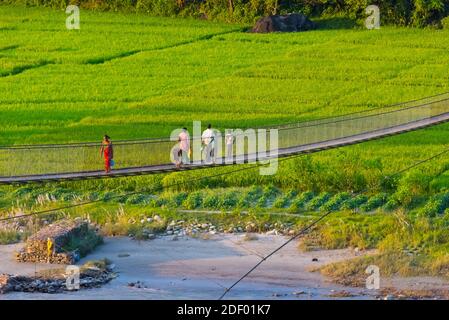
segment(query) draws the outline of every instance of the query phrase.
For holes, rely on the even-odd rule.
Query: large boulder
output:
[[[300,13],[291,13],[293,14],[281,15],[273,15],[261,18],[256,23],[251,32],[258,33],[283,32],[294,32],[310,30],[316,27],[315,23],[310,20],[304,15]]]

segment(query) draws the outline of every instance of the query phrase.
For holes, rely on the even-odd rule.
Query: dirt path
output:
[[[284,237],[263,235],[252,241],[244,241],[242,235],[225,235],[206,240],[182,238],[174,242],[171,237],[158,238],[151,241],[139,242],[124,238],[106,238],[104,244],[80,263],[94,259],[108,258],[115,264],[119,277],[101,288],[54,295],[14,293],[0,296],[0,299],[217,299],[223,292],[224,288],[229,286],[260,259],[257,255],[265,255],[285,241]],[[338,250],[301,253],[293,242],[268,260],[257,270],[228,294],[227,298],[244,299],[327,299],[345,292],[346,298],[369,299],[374,297],[375,292],[360,288],[349,288],[330,283],[318,273],[308,271],[314,267],[354,257],[350,250]],[[0,273],[31,274],[36,270],[49,268],[49,265],[18,264],[11,259],[12,253],[18,246],[0,246]],[[129,286],[130,282],[136,285]]]

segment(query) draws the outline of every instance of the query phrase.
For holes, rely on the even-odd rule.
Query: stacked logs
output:
[[[87,222],[77,221],[62,220],[58,222],[45,227],[35,234],[28,238],[26,245],[21,251],[16,253],[16,261],[21,262],[54,263],[55,264],[74,264],[80,257],[77,249],[69,252],[63,248],[74,239],[82,239],[89,231]],[[51,248],[49,249],[49,240],[50,238]]]

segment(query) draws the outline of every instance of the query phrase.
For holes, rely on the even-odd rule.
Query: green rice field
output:
[[[254,127],[334,115],[408,100],[448,91],[449,31],[405,29],[385,27],[378,31],[322,29],[305,33],[260,35],[243,32],[245,26],[215,23],[204,21],[148,17],[143,15],[81,11],[81,30],[65,30],[65,12],[39,8],[0,6],[0,141],[0,145],[86,141],[96,141],[106,132],[115,139],[165,137],[175,128],[191,125],[193,119],[213,123],[217,128]]]
[[[379,30],[349,29],[335,29],[324,23],[318,30],[301,33],[273,34],[252,34],[245,31],[249,26],[217,23],[199,20],[149,17],[144,15],[86,11],[81,11],[81,30],[65,30],[66,12],[49,9],[0,5],[0,145],[36,144],[99,141],[105,132],[115,140],[157,137],[167,137],[173,129],[185,126],[190,128],[194,120],[211,123],[217,128],[244,128],[321,118],[402,102],[449,91],[449,30],[441,30],[383,27]],[[312,160],[317,163],[313,170],[323,185],[330,184],[333,189],[352,190],[359,174],[364,175],[364,184],[442,150],[447,143],[447,124],[361,145],[314,155]],[[284,182],[288,185],[300,185],[307,175],[298,171],[298,162],[281,164],[280,173],[270,182]],[[442,189],[445,185],[446,159],[442,157],[423,169]],[[339,171],[338,179],[328,171]]]

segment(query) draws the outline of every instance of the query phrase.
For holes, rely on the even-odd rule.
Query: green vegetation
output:
[[[80,257],[84,257],[95,249],[95,247],[103,243],[103,240],[101,236],[97,235],[96,231],[90,228],[89,228],[86,233],[83,237],[71,237],[66,245],[62,248],[64,251],[71,252],[77,250],[79,253]]]
[[[0,6],[1,28],[0,87],[3,94],[0,100],[2,114],[0,144],[13,144],[82,141],[97,141],[106,131],[115,139],[167,136],[172,130],[196,120],[211,122],[218,128],[251,127],[310,119],[380,106],[448,91],[448,85],[445,68],[448,58],[447,31],[391,28],[387,27],[375,32],[364,30],[319,30],[305,33],[260,35],[243,33],[241,25],[226,25],[202,21],[90,12],[83,13],[81,30],[72,32],[65,29],[65,13],[46,9]]]
[[[287,1],[273,0],[197,0],[193,1],[187,0],[128,0],[124,1],[110,0],[22,0],[3,0],[7,3],[25,3],[29,5],[42,5],[60,9],[64,9],[69,4],[76,4],[85,9],[136,12],[162,16],[181,16],[226,21],[254,22],[258,17],[272,14],[299,11],[315,16],[329,16],[342,15],[350,17],[354,21],[361,22],[366,17],[365,9],[368,5],[375,4],[380,6],[382,22],[397,25],[425,26],[429,25],[438,27],[442,26],[440,20],[449,13],[449,4],[447,0],[435,0],[431,1],[419,0],[401,0],[397,1],[387,0],[382,0],[374,2],[366,0],[338,1],[319,0],[315,1],[291,0]]]
[[[65,29],[65,13],[48,9],[0,6],[1,25],[0,54],[0,89],[2,93],[0,100],[0,144],[49,143],[55,142],[96,141],[106,132],[116,139],[167,136],[175,128],[190,124],[194,119],[212,123],[218,128],[252,127],[311,119],[371,108],[448,91],[446,66],[449,60],[447,39],[449,31],[410,29],[386,27],[376,31],[361,30],[321,29],[306,33],[258,35],[241,32],[243,26],[186,19],[157,18],[136,14],[83,12],[82,30],[71,32]],[[280,187],[321,192],[357,191],[372,187],[377,191],[380,178],[430,154],[441,151],[446,141],[447,124],[438,127],[339,150],[331,151],[282,163],[276,176],[260,177],[257,172],[246,172],[182,186],[185,191],[205,187],[249,186],[255,184],[274,184]],[[111,182],[79,183],[85,188],[113,188],[118,185],[126,189],[151,185],[154,180],[163,185],[204,175],[208,170],[199,173],[171,174],[164,177],[127,179]],[[443,179],[447,164],[445,157],[441,157],[419,171],[425,191],[438,192],[448,184]],[[395,180],[386,192],[393,192],[397,186]],[[27,69],[32,64],[40,67]]]
[[[24,235],[17,231],[9,230],[0,230],[0,245],[4,245],[11,244],[19,242],[25,238]]]
[[[376,31],[332,28],[341,22],[328,21],[315,31],[295,34],[253,34],[242,32],[247,25],[183,19],[149,17],[141,13],[123,14],[119,13],[82,11],[81,31],[66,31],[64,11],[0,5],[0,145],[97,141],[106,131],[114,140],[166,136],[175,128],[190,125],[194,119],[212,123],[218,128],[253,127],[312,119],[368,109],[448,91],[449,30],[417,29],[386,27]],[[228,172],[228,168],[109,180],[69,182],[36,186],[0,187],[0,206],[3,216],[91,200],[103,200],[93,206],[81,207],[41,217],[50,221],[62,217],[83,217],[97,224],[105,235],[132,235],[140,239],[145,228],[155,233],[162,232],[171,220],[220,223],[224,228],[255,223],[255,231],[266,231],[266,223],[288,223],[299,229],[325,210],[339,211],[303,240],[302,247],[343,248],[349,246],[378,249],[385,262],[396,260],[395,268],[404,261],[429,273],[447,274],[447,238],[449,163],[445,155],[388,181],[385,177],[446,148],[448,124],[360,145],[292,159],[281,163],[277,175],[261,177],[256,170],[199,180],[200,176]],[[0,243],[10,243],[21,239],[18,234],[1,232]],[[219,212],[185,212],[179,209]],[[349,198],[353,193],[367,191],[354,198]],[[148,221],[157,213],[162,219]]]

